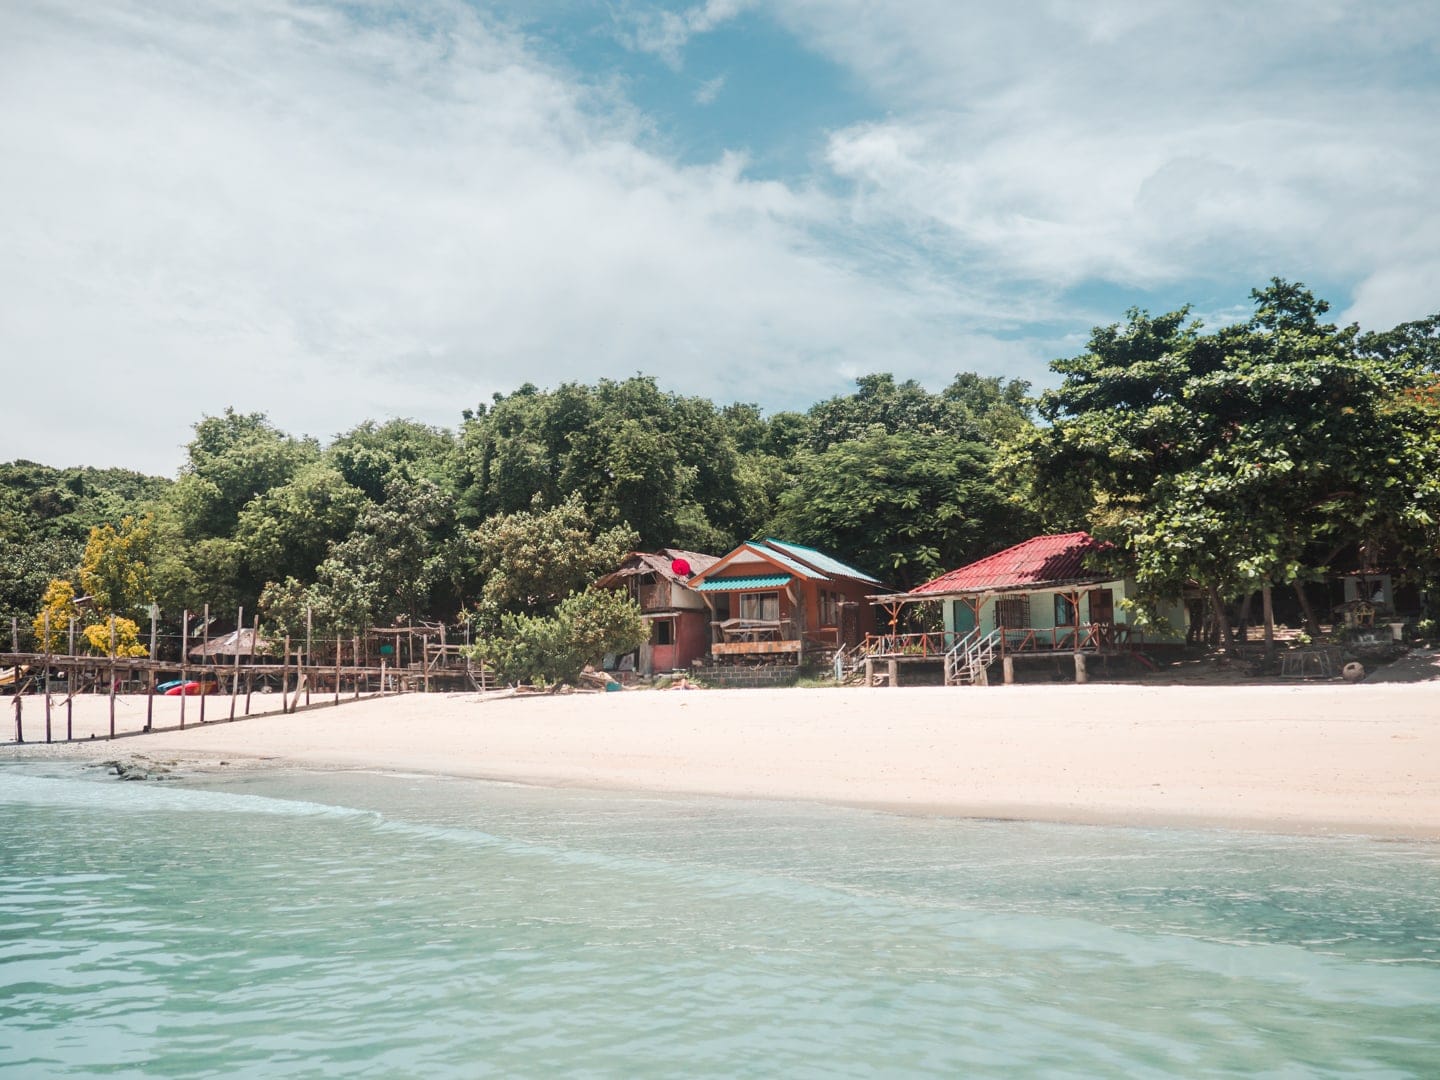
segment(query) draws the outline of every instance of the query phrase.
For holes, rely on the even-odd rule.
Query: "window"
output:
[[[1011,629],[1028,628],[1030,624],[1030,608],[1029,597],[1014,598],[997,600],[995,606],[995,616],[997,626]]]
[[[744,593],[739,596],[739,618],[745,621],[778,621],[779,617],[778,592],[767,593]]]
[[[666,646],[673,644],[672,624],[667,618],[653,622],[653,645]]]
[[[821,590],[820,595],[820,625],[824,627],[838,626],[838,613],[839,597],[837,593],[831,591]]]
[[[1072,597],[1064,594],[1055,594],[1054,599],[1054,626],[1059,627],[1068,627],[1076,625],[1076,605]]]

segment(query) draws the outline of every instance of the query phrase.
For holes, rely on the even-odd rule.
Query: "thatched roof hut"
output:
[[[253,657],[258,655],[273,656],[270,643],[258,637],[254,629],[240,629],[227,635],[206,641],[191,648],[189,655],[196,658],[209,657]]]

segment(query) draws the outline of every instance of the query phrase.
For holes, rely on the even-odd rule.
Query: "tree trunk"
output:
[[[1267,582],[1262,585],[1261,591],[1264,623],[1264,661],[1267,667],[1273,665],[1275,658],[1275,645],[1272,594],[1272,586]]]
[[[1296,580],[1294,586],[1303,614],[1307,632],[1313,641],[1318,641],[1321,635],[1320,626],[1314,610],[1311,604],[1303,582]]]
[[[1238,637],[1243,642],[1248,642],[1248,631],[1251,619],[1251,613],[1254,593],[1247,593],[1241,603],[1238,613]]]
[[[1223,646],[1227,652],[1233,655],[1234,651],[1234,639],[1227,615],[1217,587],[1212,584],[1207,587],[1216,623],[1219,629]]]

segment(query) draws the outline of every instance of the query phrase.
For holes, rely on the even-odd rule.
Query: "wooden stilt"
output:
[[[112,613],[109,622],[110,626],[109,641],[110,659],[109,682],[109,736],[112,740],[115,736],[115,725],[116,667],[115,662],[116,642],[115,617]]]
[[[284,645],[284,654],[282,660],[281,680],[282,700],[282,715],[290,712],[288,701],[289,690],[288,685],[288,667],[291,649],[291,638],[286,634]]]
[[[77,688],[76,669],[72,667],[67,673],[67,688],[66,711],[67,732],[66,740],[70,742],[73,738],[73,698]],[[75,650],[76,619],[71,616],[69,623],[68,655],[74,658]]]
[[[50,611],[46,610],[43,616],[43,629],[44,641],[43,645],[44,659],[45,704],[45,740],[47,744],[52,742],[51,713],[50,668]],[[18,694],[18,670],[17,672],[16,686]]]
[[[244,629],[243,616],[243,605],[237,609],[236,630],[236,648],[233,665],[232,676],[232,687],[230,699],[229,719],[233,721],[235,717],[236,703],[236,698],[238,694],[238,684],[240,673],[240,636]],[[253,663],[256,647],[254,638],[252,636],[252,663]]]
[[[247,690],[245,701],[245,715],[249,716],[251,709],[251,694],[253,690],[253,683],[254,671],[246,671]],[[253,623],[253,641],[258,642],[259,638],[259,616],[258,613],[254,616]],[[254,654],[252,650],[252,669],[253,667],[253,658]]]
[[[206,678],[206,673],[209,656],[208,649],[208,640],[210,621],[209,606],[208,601],[204,606],[203,623],[204,641],[202,646],[201,669],[198,682],[200,692],[199,711],[199,722],[203,725],[206,721],[206,699],[208,695],[208,684]]]
[[[188,680],[188,641],[189,619],[188,608],[182,613],[182,635],[180,665],[181,686],[180,691],[180,718],[179,725],[181,730],[185,729],[186,711],[186,699],[188,695],[186,691]]]
[[[306,637],[304,667],[307,673],[313,669],[312,634],[313,626],[313,619],[312,608],[307,604],[306,611]],[[305,697],[306,705],[310,705],[310,680],[307,676],[305,683]]]

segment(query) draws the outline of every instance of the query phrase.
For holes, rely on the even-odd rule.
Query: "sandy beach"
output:
[[[846,803],[920,813],[1092,823],[1217,825],[1280,832],[1329,832],[1440,839],[1440,684],[1427,682],[1370,685],[1188,686],[1069,685],[974,688],[652,691],[521,698],[466,694],[388,697],[227,722],[229,698],[209,698],[206,725],[198,725],[198,699],[187,701],[187,730],[177,731],[179,699],[156,699],[155,732],[45,747],[42,697],[25,702],[25,746],[0,745],[4,757],[143,758],[203,769],[275,765],[421,772],[539,784]],[[109,699],[76,697],[72,720],[77,738],[109,731]],[[136,732],[145,720],[144,697],[116,699],[117,731]],[[64,735],[64,709],[52,710],[52,733]],[[5,735],[14,739],[13,718],[5,715]],[[280,703],[256,697],[255,708]]]

